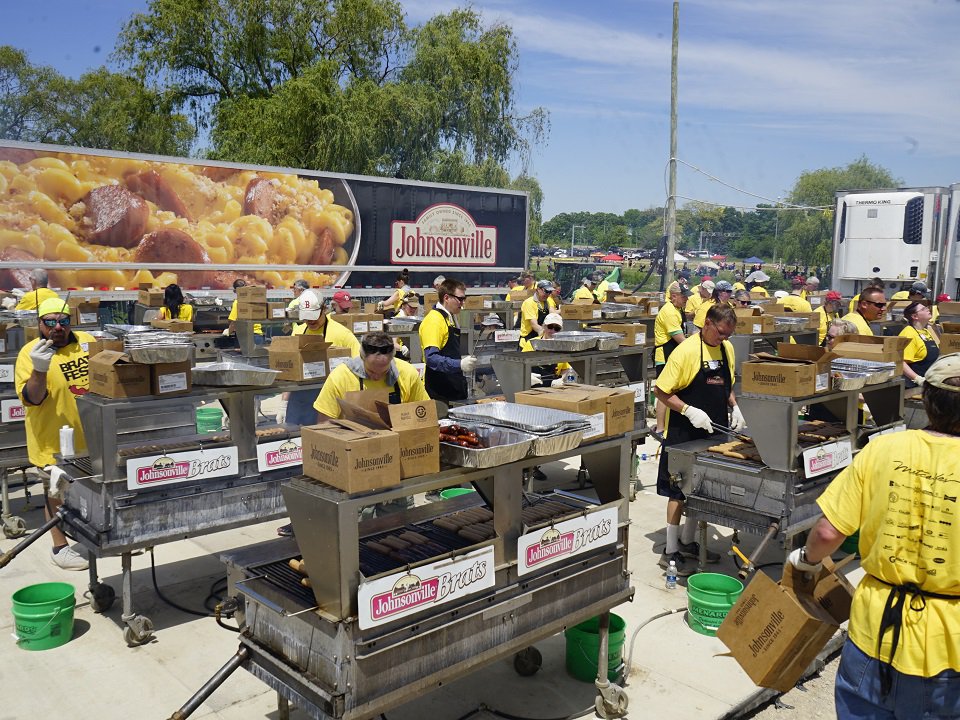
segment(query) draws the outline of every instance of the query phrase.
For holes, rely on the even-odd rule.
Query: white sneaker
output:
[[[51,552],[51,561],[61,569],[78,571],[87,569],[90,566],[88,560],[80,554],[72,547],[68,545],[64,547],[57,553]]]

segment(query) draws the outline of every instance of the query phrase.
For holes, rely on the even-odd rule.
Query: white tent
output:
[[[715,263],[707,261],[703,261],[699,263],[698,267],[702,269],[707,268],[705,269],[719,270],[719,266]]]
[[[689,259],[678,253],[674,253],[674,262],[689,262]]]

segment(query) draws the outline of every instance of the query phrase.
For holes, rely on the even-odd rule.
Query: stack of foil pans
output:
[[[147,364],[182,362],[189,359],[194,348],[192,337],[190,333],[176,333],[152,330],[145,332],[138,332],[125,335],[124,340],[124,350],[135,362]]]
[[[489,425],[514,429],[533,436],[533,441],[530,451],[530,455],[541,456],[563,452],[578,446],[582,440],[584,432],[590,428],[590,422],[586,415],[548,408],[504,402],[495,402],[462,406],[449,409],[449,416],[458,420],[483,423]]]
[[[896,371],[896,364],[892,362],[881,362],[850,358],[836,358],[831,361],[831,370],[843,373],[857,373],[866,375],[865,384],[870,385],[881,383],[893,378]]]

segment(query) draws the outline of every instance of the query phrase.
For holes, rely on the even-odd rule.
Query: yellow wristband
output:
[[[689,405],[688,404],[684,404],[680,411],[680,414],[685,416],[686,412],[689,407]]]

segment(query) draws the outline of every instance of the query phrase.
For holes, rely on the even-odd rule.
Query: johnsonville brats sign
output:
[[[492,546],[486,546],[462,556],[420,566],[410,570],[396,573],[361,584],[358,590],[359,622],[361,629],[376,627],[416,613],[433,610],[442,605],[461,600],[466,596],[495,587],[494,550]]]
[[[300,438],[290,438],[284,440],[264,443],[257,445],[258,472],[263,472],[302,465],[302,450]]]
[[[616,542],[618,515],[616,507],[606,508],[522,535],[518,540],[518,575],[524,575],[550,565]]]
[[[235,475],[239,474],[238,450],[236,446],[228,446],[213,449],[157,455],[128,459],[127,464],[127,487],[131,490],[140,490],[149,488],[198,480]]]
[[[492,226],[478,226],[473,217],[464,209],[452,204],[438,204],[428,208],[413,221],[394,221],[391,225],[391,263],[408,265],[448,263],[455,265],[497,265],[497,228]]]

